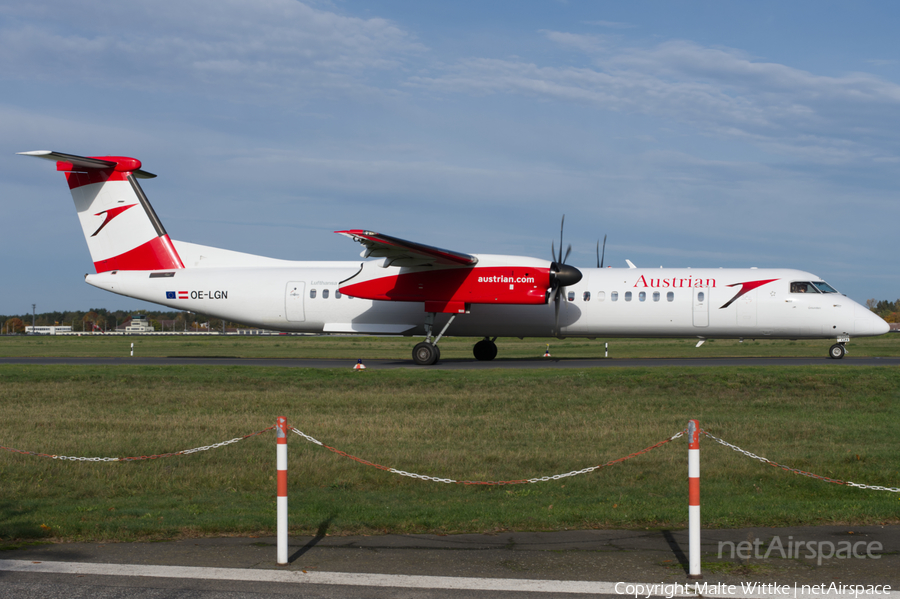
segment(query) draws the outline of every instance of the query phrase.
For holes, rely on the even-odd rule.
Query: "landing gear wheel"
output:
[[[836,359],[842,359],[846,352],[844,345],[840,343],[836,343],[830,347],[829,352],[829,358]]]
[[[414,362],[418,365],[432,365],[436,363],[440,356],[440,352],[437,346],[427,342],[420,342],[414,348],[412,354]]]
[[[485,338],[476,343],[473,348],[473,354],[476,359],[480,361],[489,361],[494,359],[498,352],[497,348],[495,343],[489,339]]]

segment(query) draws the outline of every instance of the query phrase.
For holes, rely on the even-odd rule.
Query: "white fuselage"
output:
[[[457,315],[445,333],[452,336],[495,337],[686,337],[709,338],[830,338],[877,335],[886,332],[887,324],[868,310],[840,293],[793,293],[791,283],[822,281],[810,272],[786,269],[606,269],[580,269],[584,276],[578,284],[565,288],[560,308],[559,331],[555,330],[554,305],[471,305],[469,313]],[[340,284],[360,270],[360,262],[295,262],[271,260],[271,264],[203,268],[199,265],[169,272],[149,271],[116,271],[87,275],[87,283],[106,290],[182,310],[187,310],[267,329],[314,333],[347,333],[420,336],[425,334],[426,313],[422,302],[381,301],[352,298],[339,292]],[[434,326],[441,329],[450,314],[438,314]],[[385,268],[385,272],[401,272],[401,268]]]

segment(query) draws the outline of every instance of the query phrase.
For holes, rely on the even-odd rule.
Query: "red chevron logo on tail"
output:
[[[99,216],[103,214],[106,214],[105,220],[95,232],[90,236],[92,237],[96,236],[111,220],[126,210],[136,205],[137,204],[131,204],[131,205],[115,207],[95,214],[95,216]]]

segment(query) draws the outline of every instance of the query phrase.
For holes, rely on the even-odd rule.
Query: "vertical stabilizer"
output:
[[[58,171],[64,171],[95,268],[98,273],[114,270],[164,270],[185,268],[173,244],[138,183],[138,178],[152,178],[156,176],[142,170],[140,161],[133,158],[113,156],[84,157],[47,151],[22,152],[21,154],[56,161]]]

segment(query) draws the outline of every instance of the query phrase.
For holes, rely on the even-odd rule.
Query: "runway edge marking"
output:
[[[480,590],[497,591],[621,595],[615,588],[645,583],[489,578],[323,572],[311,572],[259,569],[219,568],[47,561],[0,560],[0,571],[40,574],[69,574],[182,579],[198,579],[326,585],[457,590]],[[740,597],[751,599],[772,599],[772,593],[740,593]],[[900,591],[891,591],[877,595],[883,599],[900,599]],[[736,596],[724,594],[704,594],[710,598],[732,598]],[[675,597],[697,597],[694,592],[667,595]],[[816,597],[825,595],[798,592],[797,597]],[[668,596],[661,593],[651,593],[651,596]]]

